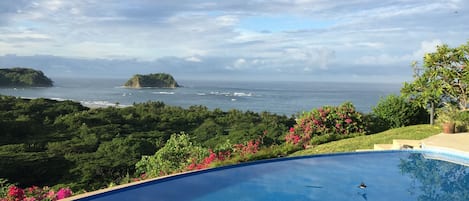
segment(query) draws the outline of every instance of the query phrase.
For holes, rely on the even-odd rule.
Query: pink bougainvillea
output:
[[[12,185],[13,186],[10,186],[8,190],[7,197],[3,198],[0,198],[0,201],[55,201],[69,197],[73,194],[71,190],[68,188],[62,188],[57,191],[57,194],[54,190],[50,190],[47,186],[40,188],[36,186],[29,187],[25,189]]]
[[[11,199],[6,199],[8,200],[21,201],[25,198],[24,195],[24,190],[20,188],[13,185],[14,186],[10,186],[8,190],[8,192],[7,196]]]
[[[198,162],[197,162],[195,158],[192,158],[191,160],[192,162],[185,168],[188,170],[196,170],[205,169],[209,167],[214,161],[223,161],[230,158],[231,154],[231,152],[229,151],[219,151],[218,153],[214,153],[210,148],[209,151],[209,156],[205,157],[202,161]]]
[[[58,200],[63,199],[69,197],[72,195],[72,191],[68,188],[62,188],[57,191],[57,196],[56,194],[57,199],[60,199]]]
[[[347,102],[336,107],[332,106],[326,106],[315,109],[302,115],[297,119],[297,123],[289,130],[285,137],[286,142],[297,145],[301,145],[304,147],[308,146],[309,142],[313,137],[329,134],[345,135],[353,133],[360,133],[364,132],[364,122],[362,119],[362,114],[356,111],[352,103]]]

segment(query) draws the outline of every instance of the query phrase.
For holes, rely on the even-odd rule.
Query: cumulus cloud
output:
[[[188,58],[187,56],[186,61],[195,62],[201,62],[202,61],[199,57],[193,56],[189,57]]]
[[[411,62],[416,61],[421,61],[425,54],[428,53],[435,52],[438,45],[443,45],[442,41],[438,39],[435,39],[430,41],[422,41],[419,48],[411,53],[397,55],[383,54],[373,55],[369,55],[363,56],[355,60],[354,64],[361,65],[386,66],[395,65],[410,65]]]
[[[242,58],[239,58],[235,60],[231,65],[227,66],[226,65],[226,69],[231,70],[241,70],[248,67],[248,63],[247,63],[246,59]]]
[[[438,39],[435,39],[431,41],[423,41],[422,40],[420,49],[416,50],[412,55],[415,60],[419,60],[423,58],[426,53],[431,53],[436,51],[437,46],[442,45],[443,43],[442,41]]]
[[[406,56],[400,56],[398,55],[394,56],[387,54],[378,54],[380,55],[376,55],[370,56],[372,55],[363,56],[359,58],[355,61],[355,64],[360,65],[366,65],[381,66],[385,65],[385,66],[402,63],[402,62],[407,60],[409,58]]]

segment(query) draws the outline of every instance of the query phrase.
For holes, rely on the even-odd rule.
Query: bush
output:
[[[164,147],[159,150],[152,156],[142,156],[142,158],[136,165],[137,173],[141,174],[145,174],[152,177],[160,176],[182,171],[192,162],[191,159],[197,159],[195,160],[200,161],[205,157],[209,155],[209,151],[199,146],[195,146],[190,141],[188,135],[182,133],[178,135],[174,133],[166,143]]]
[[[354,133],[364,133],[364,123],[362,119],[362,114],[356,111],[352,103],[347,102],[336,107],[332,106],[325,106],[317,109],[313,109],[310,113],[305,113],[297,119],[297,123],[290,130],[286,137],[285,136],[287,143],[300,144],[304,146],[310,143],[311,137],[327,135],[348,135]],[[333,138],[327,137],[326,138],[332,139]]]
[[[395,95],[390,95],[384,98],[381,98],[376,106],[372,108],[372,114],[376,119],[373,121],[383,121],[385,125],[380,125],[385,128],[385,130],[393,128],[403,127],[404,126],[415,125],[424,123],[428,123],[427,120],[429,116],[428,112],[423,108],[416,105],[411,102],[407,101],[404,97]]]
[[[379,117],[372,113],[364,115],[365,129],[367,134],[373,134],[385,131],[389,129],[389,125],[386,120],[383,119]]]
[[[469,129],[469,111],[461,111],[463,112],[459,112],[455,120],[456,127],[456,131],[459,132],[467,132]]]

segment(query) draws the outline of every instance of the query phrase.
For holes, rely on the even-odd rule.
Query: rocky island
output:
[[[49,78],[45,76],[43,72],[35,69],[27,68],[16,67],[14,68],[0,68],[0,87],[49,87],[53,86],[53,81]]]
[[[124,84],[125,87],[132,88],[152,87],[159,88],[173,88],[180,87],[176,81],[171,75],[164,73],[155,73],[157,74],[153,74],[141,75],[139,74],[135,75]]]

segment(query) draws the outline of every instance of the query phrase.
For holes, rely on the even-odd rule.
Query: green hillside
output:
[[[0,87],[49,87],[53,85],[53,81],[49,78],[45,76],[43,72],[29,68],[22,68],[16,67],[18,68],[8,68],[0,69]]]

